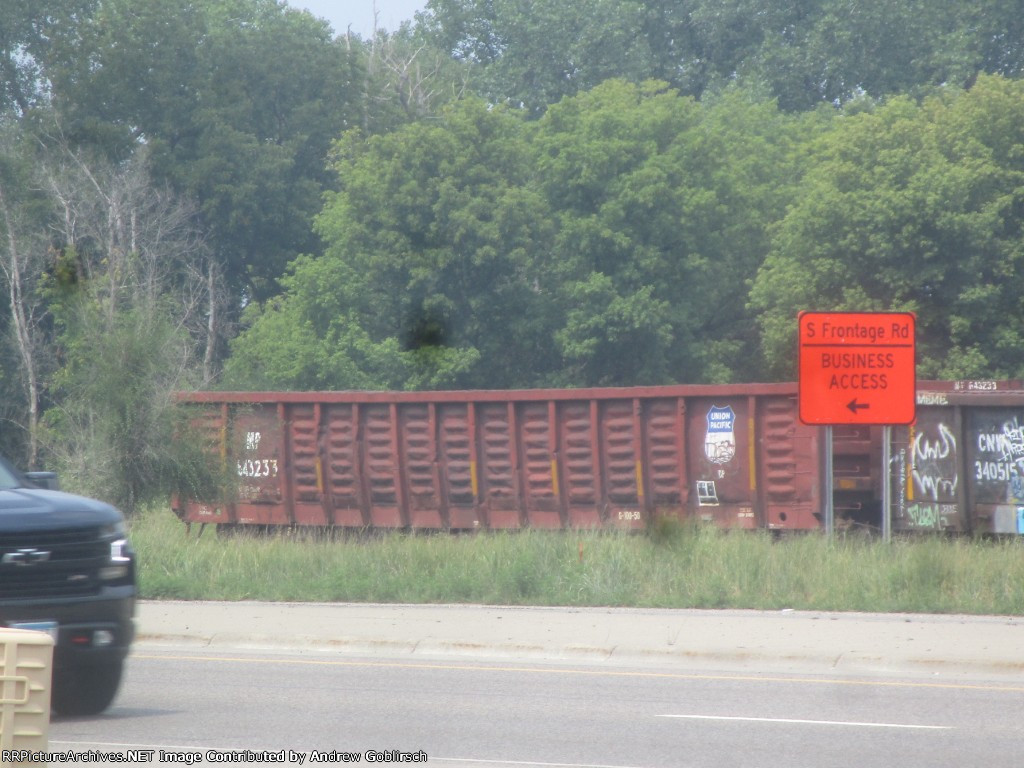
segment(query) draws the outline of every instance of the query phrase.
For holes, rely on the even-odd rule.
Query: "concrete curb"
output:
[[[182,645],[215,649],[297,650],[377,657],[451,658],[552,660],[628,665],[700,665],[748,671],[902,674],[1008,676],[1024,680],[1024,617],[741,611],[657,610],[608,608],[553,608],[462,605],[414,605],[153,601],[141,601],[136,621],[139,646]]]

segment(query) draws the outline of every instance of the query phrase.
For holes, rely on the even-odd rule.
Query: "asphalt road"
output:
[[[345,752],[365,763],[373,756],[423,755],[430,764],[454,768],[677,768],[688,766],[780,768],[798,766],[1017,766],[1023,737],[1024,685],[986,681],[939,682],[891,677],[751,674],[671,666],[622,667],[544,662],[359,658],[328,651],[281,652],[207,651],[178,646],[146,646],[131,659],[125,687],[115,706],[103,717],[52,722],[49,748],[100,753],[152,750],[155,763],[189,760],[205,766],[237,755],[256,765],[256,754],[292,756],[291,764],[310,765],[317,756],[337,765]]]
[[[822,766],[1017,766],[1024,737],[1024,623],[1014,618],[871,616],[787,613],[522,609],[453,606],[334,606],[190,603],[147,603],[139,613],[140,638],[115,707],[99,718],[53,720],[49,749],[147,757],[160,764],[258,764],[258,758],[292,757],[291,764],[324,764],[419,757],[448,768],[630,768]]]

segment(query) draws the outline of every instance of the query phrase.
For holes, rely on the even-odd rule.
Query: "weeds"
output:
[[[641,535],[609,532],[526,531],[469,535],[419,535],[401,532],[328,536],[278,535],[219,537],[211,530],[186,537],[185,527],[166,509],[150,509],[132,520],[132,536],[140,561],[142,597],[183,599],[414,603],[466,602],[492,604],[836,610],[841,611],[926,612],[1021,615],[1024,611],[1024,541],[912,537],[891,542],[804,535],[776,538],[765,532],[724,532],[708,526],[666,523]]]

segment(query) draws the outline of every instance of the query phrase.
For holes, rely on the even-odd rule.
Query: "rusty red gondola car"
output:
[[[643,528],[656,516],[703,520],[734,529],[811,530],[823,527],[824,429],[799,422],[796,383],[546,390],[419,392],[192,392],[178,397],[194,411],[192,420],[215,456],[238,482],[223,498],[195,499],[178,494],[171,504],[182,521],[223,526],[298,526],[401,529]],[[914,425],[892,428],[889,468],[893,529],[1024,533],[1024,391],[1018,382],[919,382],[917,419]],[[883,507],[882,428],[835,426],[832,441],[833,500],[837,525],[878,526]]]

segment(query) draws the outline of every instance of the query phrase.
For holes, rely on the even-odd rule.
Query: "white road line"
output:
[[[878,728],[914,729],[925,730],[951,730],[953,726],[863,722],[778,718],[695,715],[677,715],[667,714],[657,716],[664,718],[702,720],[755,722],[789,724],[800,724]]]

